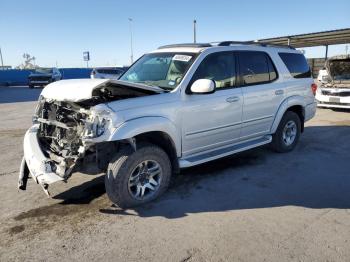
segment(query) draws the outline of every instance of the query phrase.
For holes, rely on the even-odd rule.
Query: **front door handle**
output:
[[[229,97],[225,100],[229,103],[238,102],[240,98],[236,96],[232,97]]]
[[[283,95],[284,94],[284,90],[276,90],[275,93],[275,95]]]

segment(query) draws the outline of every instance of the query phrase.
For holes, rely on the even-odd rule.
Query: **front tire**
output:
[[[284,115],[280,122],[275,134],[273,135],[272,144],[271,142],[272,149],[276,151],[281,153],[288,152],[292,151],[295,147],[300,137],[301,129],[301,121],[299,117],[296,113],[291,111],[287,111]]]
[[[158,146],[150,144],[143,145],[135,151],[130,147],[125,147],[120,150],[108,166],[105,178],[105,186],[108,197],[112,202],[122,208],[128,208],[149,202],[155,199],[165,192],[169,184],[171,176],[171,164],[168,155]]]

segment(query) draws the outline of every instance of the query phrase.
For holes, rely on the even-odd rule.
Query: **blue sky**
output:
[[[135,59],[144,53],[154,49],[161,45],[172,43],[192,42],[192,22],[195,17],[197,21],[197,41],[201,42],[225,40],[251,40],[262,38],[345,28],[350,26],[350,0],[326,1],[298,1],[257,1],[252,0],[238,1],[230,0],[201,1],[179,0],[173,1],[149,0],[145,1],[71,0],[42,1],[34,0],[27,1],[9,0],[0,0],[0,46],[3,52],[4,64],[16,66],[23,62],[22,54],[26,52],[37,57],[36,63],[42,66],[55,66],[56,61],[59,67],[79,67],[87,65],[83,62],[82,52],[89,49],[91,56],[90,66],[107,66],[128,64],[130,60],[130,38],[128,17],[133,17],[134,53]],[[324,47],[306,49],[306,57],[324,57]],[[329,47],[329,55],[345,53],[345,45]]]

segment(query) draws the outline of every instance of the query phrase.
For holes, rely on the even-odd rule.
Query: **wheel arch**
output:
[[[144,142],[148,142],[158,146],[164,150],[167,154],[168,155],[171,162],[172,170],[175,173],[179,173],[180,169],[176,150],[176,147],[173,140],[171,138],[167,133],[160,131],[150,131],[152,132],[148,132],[140,134],[134,137],[136,144],[136,146]]]
[[[170,120],[164,117],[144,117],[131,120],[127,121],[114,132],[109,141],[120,141],[125,140],[130,141],[131,138],[135,143],[136,147],[141,142],[149,142],[158,146],[162,148],[168,155],[171,161],[173,170],[174,172],[178,172],[179,168],[178,159],[181,155],[181,139],[176,127]]]
[[[301,122],[301,132],[305,131],[304,130],[305,109],[305,101],[303,97],[301,96],[294,96],[284,100],[281,104],[275,116],[271,129],[271,133],[275,133],[282,118],[287,111],[291,111],[296,113],[299,117]]]

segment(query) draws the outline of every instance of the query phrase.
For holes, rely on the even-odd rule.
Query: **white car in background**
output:
[[[91,78],[94,79],[117,79],[125,72],[127,68],[123,67],[100,67],[98,68],[94,68],[91,73]]]
[[[320,85],[316,92],[316,98],[318,102],[318,107],[335,108],[345,108],[350,109],[350,55],[341,55],[339,56],[335,56],[327,60],[326,63],[327,76],[322,78],[328,81],[321,81]]]

